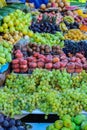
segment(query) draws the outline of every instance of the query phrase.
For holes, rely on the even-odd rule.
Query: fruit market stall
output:
[[[71,6],[69,2],[57,0],[49,0],[48,3],[39,3],[42,5],[35,9],[33,3],[29,3],[25,4],[21,3],[16,3],[8,4],[4,7],[0,8],[0,113],[0,130],[40,130],[87,130],[87,67],[87,13],[78,6],[75,5]]]

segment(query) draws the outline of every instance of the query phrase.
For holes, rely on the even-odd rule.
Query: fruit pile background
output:
[[[80,112],[87,111],[87,15],[84,11],[79,8],[74,6],[70,6],[70,3],[66,2],[66,0],[49,0],[49,4],[42,4],[40,8],[35,10],[34,3],[25,4],[15,4],[9,5],[0,9],[0,73],[0,79],[1,83],[4,78],[3,85],[4,86],[0,86],[0,113],[0,130],[30,130],[19,121],[12,118],[16,115],[22,114],[22,110],[33,113],[31,111],[38,109],[46,114],[45,120],[51,112],[59,116],[59,120],[55,121],[54,124],[48,126],[46,130],[87,130],[87,117]],[[7,71],[2,72],[2,69],[5,70],[5,64],[9,64]]]

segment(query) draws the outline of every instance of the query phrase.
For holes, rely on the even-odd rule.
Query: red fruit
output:
[[[63,67],[61,67],[60,70],[62,71],[66,68]]]
[[[14,59],[13,61],[12,59],[12,64],[18,64],[19,62],[19,60],[18,59]]]
[[[28,57],[27,60],[29,62],[37,62],[36,58],[31,56],[32,57]]]
[[[59,69],[60,67],[60,62],[53,64],[53,68],[55,69]]]
[[[62,60],[66,59],[66,55],[64,54],[59,58]]]
[[[16,58],[23,58],[23,54],[22,53],[18,53],[18,51],[15,55]]]
[[[77,69],[81,69],[82,68],[82,64],[80,63],[75,63],[75,68]]]
[[[72,69],[67,68],[67,72],[70,73],[74,73],[75,71],[76,70]]]
[[[32,55],[37,58],[38,58],[39,54],[40,53],[36,52]]]
[[[87,64],[86,62],[83,66],[83,69],[87,70]]]
[[[74,69],[75,67],[75,63],[71,62],[70,61],[67,65],[67,69]]]
[[[18,73],[20,72],[20,69],[13,69],[13,72]]]
[[[82,68],[80,69],[75,69],[76,74],[77,73],[81,73],[83,69]]]
[[[40,59],[41,58],[45,60],[47,58],[44,56],[45,55],[39,54],[38,59]]]
[[[41,59],[36,60],[39,62],[45,62],[45,59],[39,58]]]
[[[86,62],[86,58],[84,56],[81,60],[82,63],[85,63]]]
[[[19,50],[14,51],[15,55],[17,53],[21,53],[21,50],[17,49]]]
[[[68,60],[71,62],[75,62],[76,61],[76,57],[72,57]]]
[[[52,63],[46,63],[45,66],[46,69],[52,69]]]
[[[24,73],[28,71],[28,68],[24,69],[22,69],[19,71],[23,73],[24,71]]]
[[[49,55],[47,56],[45,61],[47,62],[45,63],[51,63],[52,61],[52,57],[53,56]]]
[[[75,62],[81,63],[79,62],[81,62],[80,58],[76,58]]]
[[[76,57],[82,59],[84,56],[82,54],[78,53],[77,52]]]
[[[56,3],[54,2],[52,2],[51,5],[51,7],[56,7]]]
[[[19,64],[13,64],[12,67],[14,69],[18,69],[19,68]]]
[[[66,67],[67,63],[68,62],[60,62],[60,67]]]
[[[20,65],[21,70],[22,69],[26,69],[27,67],[27,65]]]
[[[20,60],[20,64],[22,65],[26,65],[27,64],[27,60],[21,59]]]
[[[37,66],[38,65],[34,62],[30,62],[32,63],[29,63],[29,68],[36,68]]]
[[[44,67],[44,63],[42,62],[38,62],[37,64],[38,68],[43,68]]]
[[[57,57],[54,57],[52,61],[54,63],[59,62],[61,60]]]

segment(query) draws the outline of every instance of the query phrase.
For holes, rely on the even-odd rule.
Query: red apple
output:
[[[13,61],[12,59],[12,64],[18,64],[19,63],[19,59],[14,59]]]
[[[18,73],[20,72],[20,69],[13,69],[13,72]]]
[[[60,62],[56,62],[58,63],[53,64],[53,68],[55,69],[59,69],[60,67]]]
[[[68,62],[60,62],[60,67],[66,67],[67,63]]]
[[[76,57],[82,59],[84,56],[80,53],[76,53]]]
[[[52,65],[53,67],[52,63],[46,63],[45,66],[46,69],[52,69]]]
[[[68,60],[71,62],[75,62],[76,61],[76,57],[72,57]]]
[[[75,69],[76,74],[77,73],[81,73],[83,69],[81,68],[79,69]]]
[[[51,63],[52,61],[52,57],[53,56],[49,55],[47,56],[45,61],[47,62],[45,63]]]
[[[87,70],[87,64],[86,62],[83,66],[83,69]]]
[[[20,60],[20,64],[22,65],[26,65],[27,64],[27,60],[21,59]]]
[[[82,67],[82,63],[75,63],[75,68],[77,69],[81,69]]]
[[[18,51],[15,55],[16,58],[23,58],[23,54],[22,53],[18,53]]]
[[[84,56],[81,60],[81,61],[83,64],[86,63],[86,58]]]
[[[67,65],[67,69],[74,69],[75,67],[75,63],[71,62],[70,61]]]
[[[81,62],[80,58],[76,58],[76,60],[75,61],[79,63]]]
[[[33,56],[37,58],[38,58],[39,54],[38,52],[34,52]]]
[[[29,65],[29,68],[36,68],[37,66],[38,65],[34,62],[31,62],[27,65]]]
[[[38,68],[44,68],[44,62],[38,62],[37,65]]]
[[[13,64],[12,67],[14,69],[18,69],[19,68],[19,64]]]
[[[70,73],[74,73],[75,71],[76,70],[72,69],[67,68],[67,72]]]
[[[20,65],[20,69],[26,69],[27,67],[27,65]]]
[[[32,56],[30,57],[28,57],[27,60],[29,62],[37,62],[36,58]]]

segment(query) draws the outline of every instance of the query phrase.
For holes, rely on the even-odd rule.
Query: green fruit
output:
[[[75,130],[76,126],[77,125],[73,122],[72,121],[72,125],[70,129],[71,130]]]
[[[0,52],[3,52],[4,50],[3,46],[0,45]]]
[[[71,128],[72,124],[71,120],[69,119],[65,119],[67,120],[63,120],[65,121],[63,122],[65,127],[70,128]]]
[[[80,126],[76,126],[75,130],[81,130]]]
[[[56,122],[55,120],[54,126],[59,130],[63,127],[63,121],[61,120],[57,120]]]
[[[87,130],[87,121],[84,121],[81,125],[81,130]]]
[[[66,120],[67,119],[71,120],[71,116],[67,114],[68,115],[64,115],[62,119],[62,120]]]
[[[70,130],[70,128],[63,127],[61,130]]]
[[[5,64],[6,63],[6,59],[1,57],[0,58],[0,62],[1,64]]]
[[[4,53],[0,53],[0,57],[5,58],[5,54]]]
[[[48,130],[53,130],[55,128],[53,124],[49,126],[45,129]]]
[[[74,122],[78,125],[79,125],[84,121],[86,120],[86,116],[82,114],[77,115],[74,119]]]

